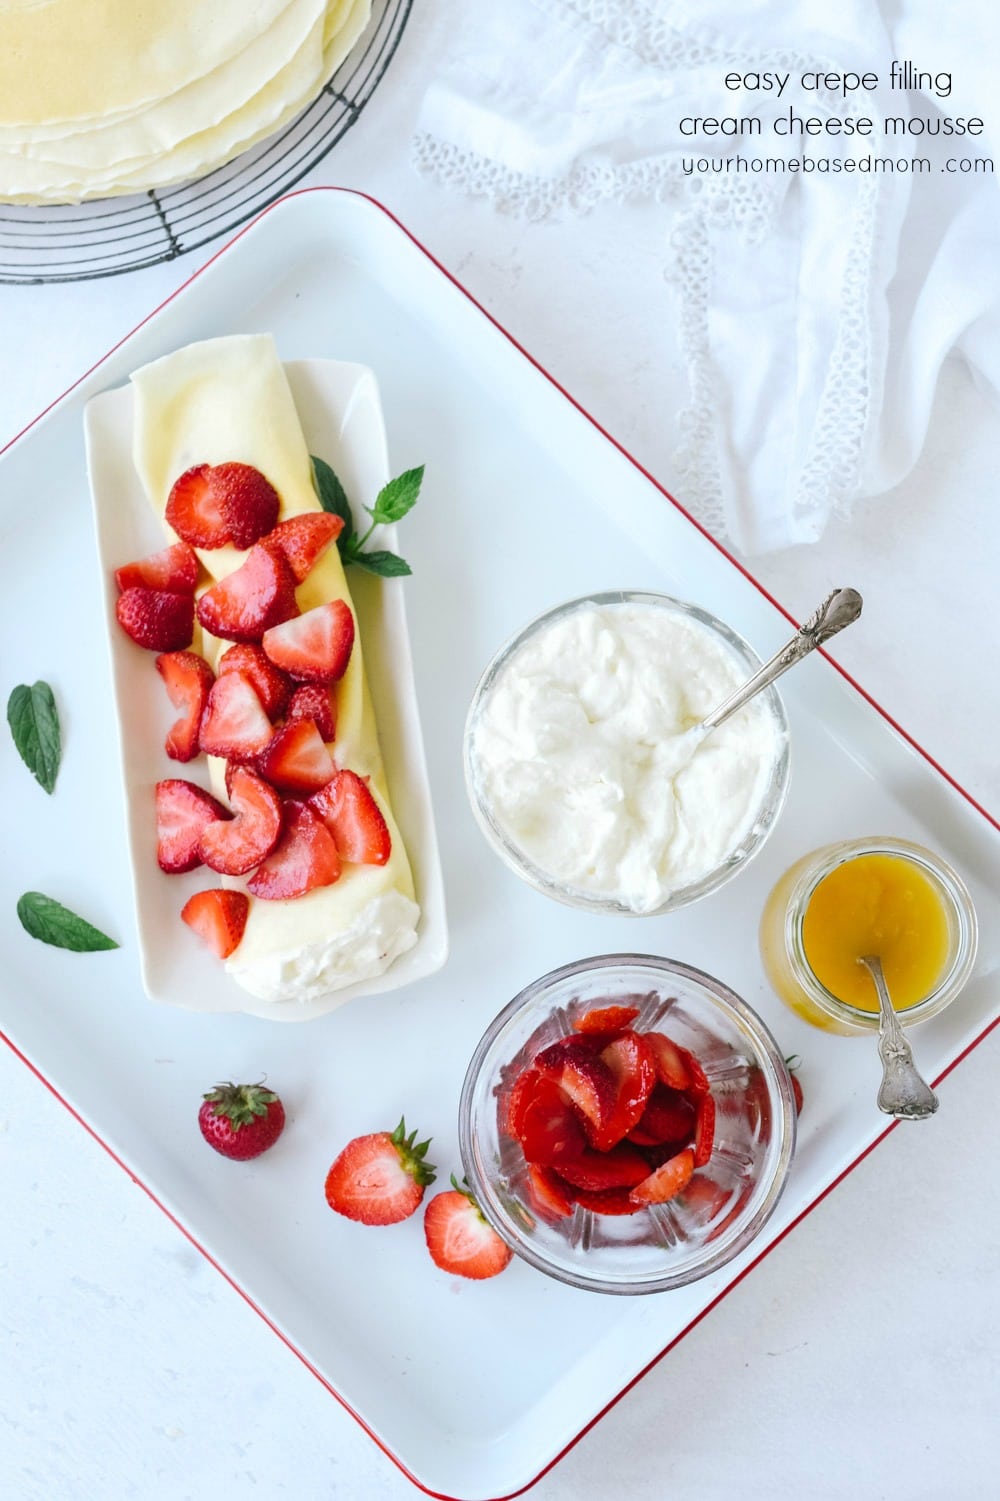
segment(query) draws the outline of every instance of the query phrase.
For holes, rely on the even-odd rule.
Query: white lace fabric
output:
[[[907,172],[818,174],[770,171],[685,171],[685,161],[795,155],[772,131],[772,122],[791,105],[799,115],[868,115],[876,121],[873,138],[827,137],[807,142],[811,155],[859,157],[877,151],[887,94],[802,90],[803,71],[871,70],[886,79],[896,44],[875,0],[846,0],[836,8],[798,0],[507,0],[503,6],[466,7],[449,49],[456,61],[426,95],[412,149],[417,168],[451,189],[488,198],[498,210],[532,218],[649,198],[670,206],[664,251],[680,301],[677,329],[690,387],[669,487],[707,525],[749,553],[817,539],[832,514],[899,479],[919,452],[923,429],[912,409],[928,405],[940,361],[967,329],[956,325],[948,345],[939,313],[925,314],[935,333],[908,351],[920,374],[907,382],[905,339],[894,327],[893,290],[905,255],[912,177]],[[962,243],[1000,266],[998,237],[988,226],[996,183],[978,184],[981,198]],[[684,116],[759,118],[760,133],[745,137],[682,137],[678,124]],[[726,91],[722,80],[732,71],[791,75],[782,95]],[[1000,284],[995,269],[977,303],[977,318],[995,316]],[[962,267],[951,257],[931,259],[944,292]],[[887,387],[894,402],[908,395],[911,407],[901,424],[886,406]],[[921,0],[896,0],[902,27]],[[907,114],[907,95],[892,95],[893,114]]]

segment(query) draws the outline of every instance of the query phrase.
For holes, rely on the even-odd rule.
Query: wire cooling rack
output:
[[[289,125],[268,140],[198,180],[181,186],[75,205],[27,207],[0,204],[0,283],[25,284],[85,280],[115,275],[170,260],[207,243],[253,217],[303,177],[350,130],[385,73],[399,43],[414,0],[375,0],[369,25],[358,44],[315,100]]]

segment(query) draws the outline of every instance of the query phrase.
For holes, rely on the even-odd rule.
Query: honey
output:
[[[937,986],[951,953],[949,916],[937,886],[915,861],[896,855],[875,852],[845,861],[822,878],[808,899],[802,922],[802,939],[807,963],[820,983],[839,1000],[864,1011],[878,1012],[878,999],[870,973],[857,961],[866,954],[879,956],[894,1009],[902,1011],[924,1000]]]
[[[911,842],[888,838],[848,841],[823,847],[802,857],[777,881],[765,904],[760,927],[760,947],[765,970],[777,995],[804,1020],[827,1031],[851,1034],[878,1028],[879,1010],[874,984],[859,958],[878,955],[894,1006],[905,1024],[934,1015],[955,998],[970,975],[976,952],[976,915],[969,894],[958,875],[939,856]]]

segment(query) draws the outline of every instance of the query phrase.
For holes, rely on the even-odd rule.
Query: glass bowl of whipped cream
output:
[[[689,732],[762,665],[752,648],[728,625],[697,605],[654,592],[614,591],[570,600],[533,620],[502,647],[479,679],[465,726],[464,751],[466,786],[475,816],[488,841],[509,867],[536,889],[571,906],[621,915],[659,915],[684,906],[717,889],[742,869],[764,844],[783,807],[790,767],[788,723],[780,696],[773,685],[700,742]]]
[[[796,1115],[792,1082],[775,1039],[759,1016],[721,980],[674,960],[638,954],[612,954],[570,963],[527,986],[492,1022],[475,1051],[465,1077],[459,1112],[460,1151],[467,1182],[484,1216],[517,1255],[540,1271],[577,1288],[611,1294],[645,1294],[683,1287],[720,1269],[754,1240],[778,1204],[795,1149]],[[594,1150],[594,1113],[618,1111],[631,1086],[627,1073],[646,1054],[655,1069],[639,1118],[619,1122],[629,1133],[605,1152]],[[607,1034],[589,1029],[603,1018],[610,1019]],[[663,1083],[664,1048],[670,1085]]]

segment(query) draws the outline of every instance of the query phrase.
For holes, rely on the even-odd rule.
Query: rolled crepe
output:
[[[416,941],[417,906],[409,860],[391,808],[372,705],[365,674],[362,633],[358,629],[346,673],[336,686],[336,738],[330,748],[338,765],[365,777],[390,829],[391,853],[385,866],[344,863],[340,880],[295,899],[269,901],[252,897],[243,940],[225,965],[237,982],[257,997],[280,1004],[313,999],[380,973]],[[320,508],[312,480],[311,461],[285,374],[269,336],[234,336],[194,344],[137,371],[132,378],[135,395],[134,461],[148,498],[162,518],[173,482],[195,463],[243,462],[261,470],[280,495],[280,519]],[[295,591],[301,612],[333,599],[343,599],[355,611],[337,548],[333,544]],[[247,554],[229,546],[198,553],[213,582],[238,567]],[[202,631],[198,646],[213,667],[229,644]],[[225,801],[224,763],[209,758],[214,793]],[[226,878],[222,884],[244,890],[243,881]],[[176,536],[163,520],[171,542]]]

